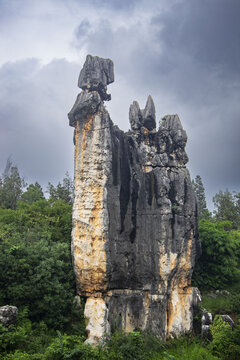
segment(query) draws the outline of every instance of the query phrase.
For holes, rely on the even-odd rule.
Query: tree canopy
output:
[[[10,159],[8,159],[7,162],[5,169],[0,179],[0,206],[4,207],[8,209],[16,209],[18,200],[19,200],[23,192],[23,190],[25,186],[26,185],[24,180],[20,175],[17,166],[13,166],[13,165]]]
[[[198,208],[199,218],[202,219],[210,219],[211,215],[211,214],[207,208],[207,206],[205,194],[205,189],[203,184],[202,179],[200,175],[195,176],[195,180],[192,180],[193,187],[198,201]]]
[[[194,284],[201,288],[222,288],[234,281],[237,275],[237,269],[240,264],[239,261],[239,254],[240,238],[228,230],[231,226],[231,222],[213,222],[206,220],[200,220],[199,225],[199,234],[202,246],[202,254],[195,268],[193,279]]]
[[[29,315],[31,320],[36,321],[44,320],[49,326],[60,328],[69,321],[75,290],[75,283],[71,260],[70,244],[71,238],[71,206],[59,200],[53,204],[47,200],[39,200],[31,204],[20,203],[17,210],[7,209],[0,209],[0,250],[1,254],[0,261],[0,305],[11,304],[22,308],[26,306],[29,308]]]
[[[64,177],[62,183],[60,182],[55,186],[49,182],[48,185],[48,192],[50,196],[50,199],[55,200],[62,200],[69,204],[72,204],[73,202],[73,195],[74,187],[72,178],[69,176],[68,172],[67,172]]]
[[[22,201],[26,203],[31,204],[36,201],[45,199],[44,194],[42,188],[38,182],[35,182],[35,184],[30,184],[22,195],[20,199]]]
[[[11,304],[21,308],[28,307],[30,319],[34,321],[44,320],[50,327],[61,328],[70,320],[75,292],[75,280],[72,266],[70,245],[71,241],[71,223],[72,209],[71,202],[72,182],[68,174],[56,188],[52,184],[52,193],[49,199],[45,199],[42,188],[38,182],[31,184],[24,190],[27,185],[20,175],[17,167],[8,159],[5,170],[0,178],[0,254],[0,305]]]
[[[239,228],[240,224],[240,193],[232,193],[227,189],[224,191],[220,190],[213,198],[214,207],[214,211],[215,217],[217,221],[231,221],[232,223],[233,228],[235,229]]]

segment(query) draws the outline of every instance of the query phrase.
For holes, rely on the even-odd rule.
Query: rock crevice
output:
[[[88,343],[98,343],[103,334],[117,327],[129,332],[137,327],[150,331],[163,338],[182,334],[191,330],[192,324],[192,305],[195,292],[191,286],[191,278],[195,262],[200,253],[197,225],[197,204],[186,163],[188,159],[185,149],[187,136],[177,115],[168,115],[163,118],[157,130],[155,108],[151,95],[147,98],[146,108],[142,111],[136,101],[130,106],[129,115],[131,130],[125,133],[113,124],[102,101],[111,99],[107,93],[107,85],[114,81],[112,60],[88,56],[79,78],[79,86],[83,89],[69,114],[70,125],[75,127],[75,196],[73,210],[72,250],[78,294],[86,297],[85,317],[88,321]]]

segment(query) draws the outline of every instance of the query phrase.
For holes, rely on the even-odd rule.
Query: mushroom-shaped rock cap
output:
[[[91,91],[98,90],[101,86],[105,87],[110,83],[114,82],[114,68],[113,61],[109,59],[104,59],[97,56],[87,55],[87,57],[83,67],[80,73],[78,82],[78,86],[83,89],[88,89]]]

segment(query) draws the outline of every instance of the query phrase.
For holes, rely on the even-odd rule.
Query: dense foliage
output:
[[[239,268],[240,270],[240,194],[235,192],[225,191],[220,191],[213,197],[214,209],[214,216],[209,212],[206,206],[205,191],[201,177],[198,174],[193,182],[193,186],[198,200],[199,214],[199,234],[202,246],[202,254],[195,268],[193,276],[193,284],[203,289],[208,289],[212,288],[219,289],[232,285],[237,280],[240,275]]]
[[[20,199],[21,199],[21,201],[26,203],[31,204],[36,201],[45,199],[44,198],[43,190],[38,182],[35,182],[35,184],[30,184],[22,195]]]
[[[73,181],[67,172],[62,182],[58,182],[57,186],[55,186],[49,182],[48,185],[48,192],[50,196],[50,199],[54,201],[57,200],[62,200],[67,203],[70,204],[74,203],[73,202],[73,194],[74,188]]]
[[[240,324],[233,329],[224,323],[220,318],[216,317],[211,328],[213,339],[212,343],[206,343],[197,338],[188,337],[164,343],[152,335],[136,330],[127,335],[117,332],[110,336],[107,335],[100,346],[95,348],[84,344],[85,337],[83,315],[83,303],[81,309],[74,304],[75,286],[70,250],[71,218],[73,194],[73,185],[68,173],[65,178],[55,186],[50,183],[48,187],[49,199],[45,198],[42,188],[37,182],[27,187],[17,168],[9,160],[0,181],[0,305],[16,305],[20,311],[17,325],[6,328],[0,325],[0,360],[49,360],[82,359],[115,360],[124,359],[129,360],[206,359],[210,360],[225,359],[236,360],[240,351]],[[201,289],[233,287],[240,265],[239,194],[220,192],[214,197],[215,211],[213,218],[207,208],[203,184],[199,175],[194,184],[196,195],[200,200],[199,213],[200,217],[199,230],[202,246],[202,254],[194,274],[194,281]],[[223,296],[205,303],[204,306],[215,313],[222,312],[240,314],[240,299],[239,288],[227,298]]]
[[[234,330],[229,324],[226,324],[220,316],[216,316],[211,327],[211,331],[213,338],[212,342],[209,345],[210,350],[216,355],[223,360],[238,360],[240,356],[240,321],[236,326]]]
[[[151,334],[138,331],[133,331],[126,335],[120,331],[111,336],[106,336],[100,346],[94,348],[83,343],[84,338],[78,335],[70,334],[62,334],[59,330],[55,334],[51,332],[43,322],[34,327],[32,323],[27,319],[23,317],[19,322],[18,326],[7,329],[0,325],[0,360],[65,360],[69,359],[76,360],[118,360],[122,359],[127,360],[181,360],[185,359],[192,360],[239,360],[240,346],[240,323],[233,330],[229,325],[225,324],[220,317],[216,317],[211,328],[213,339],[210,343],[202,342],[197,338],[187,337],[173,340],[163,343]]]
[[[71,237],[71,217],[72,209],[71,204],[72,182],[67,174],[62,183],[59,183],[56,188],[51,184],[52,196],[47,200],[44,196],[42,188],[37,182],[28,186],[24,192],[25,183],[18,170],[17,166],[13,166],[10,160],[8,160],[5,170],[0,179],[0,282],[0,306],[7,304],[15,305],[20,308],[27,307],[29,311],[29,317],[33,322],[43,321],[52,328],[62,329],[70,323],[73,311],[73,301],[75,293],[75,281],[72,267],[70,247]],[[60,200],[61,196],[65,199]]]
[[[9,159],[8,158],[7,163],[5,169],[1,177],[0,178],[0,206],[3,207],[12,209],[16,209],[18,200],[19,200],[23,192],[23,189],[26,185],[24,180],[20,175],[17,166],[13,166],[11,160]]]
[[[31,205],[24,203],[18,203],[18,210],[4,209],[0,209],[0,250],[1,254],[0,259],[0,305],[11,304],[20,307],[28,306],[30,318],[35,321],[43,320],[50,326],[57,328],[62,327],[65,323],[69,321],[74,294],[74,277],[71,264],[70,245],[71,221],[71,206],[59,200],[53,203],[46,200],[39,200]]]
[[[231,221],[232,223],[232,227],[237,230],[240,226],[240,193],[232,193],[227,189],[224,191],[220,190],[213,198],[213,201],[215,209],[214,211],[216,220],[219,221]]]
[[[142,360],[180,360],[184,359],[195,360],[216,360],[221,358],[214,355],[211,349],[203,345],[199,340],[191,338],[185,338],[168,342],[163,344],[160,340],[150,334],[136,330],[126,335],[120,331],[111,336],[106,336],[101,345],[97,347],[92,347],[83,343],[84,338],[78,335],[63,334],[58,330],[54,336],[49,331],[44,323],[39,324],[39,326],[34,328],[29,320],[26,319],[16,327],[12,327],[7,330],[0,325],[0,349],[2,356],[0,354],[0,360],[65,360],[69,359],[76,360]],[[235,345],[234,340],[231,344]]]
[[[232,232],[228,230],[231,226],[231,222],[213,222],[206,220],[200,220],[199,225],[199,231],[202,247],[202,255],[197,264],[195,270],[193,277],[194,284],[201,288],[211,288],[221,289],[234,281],[238,275],[239,257],[239,252],[240,240]]]

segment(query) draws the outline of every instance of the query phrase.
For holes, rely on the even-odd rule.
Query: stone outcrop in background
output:
[[[192,312],[195,290],[191,286],[191,278],[195,262],[200,253],[197,222],[197,205],[189,174],[186,165],[188,158],[185,151],[187,136],[177,115],[168,115],[163,118],[158,129],[156,129],[155,106],[150,95],[143,111],[135,100],[131,106],[129,114],[131,130],[125,133],[112,123],[103,101],[111,98],[107,91],[107,85],[114,81],[113,64],[111,60],[88,55],[79,77],[79,86],[83,89],[69,114],[70,125],[75,127],[74,135],[75,151],[75,196],[73,210],[72,252],[77,285],[77,292],[86,299],[84,315],[86,320],[89,343],[97,343],[105,333],[110,333],[113,328],[121,328],[126,331],[130,331],[137,327],[150,331],[162,338],[187,332],[192,328]]]
[[[0,324],[1,324],[6,327],[10,326],[11,325],[16,325],[17,321],[18,309],[16,306],[6,305],[1,307],[0,308]]]

